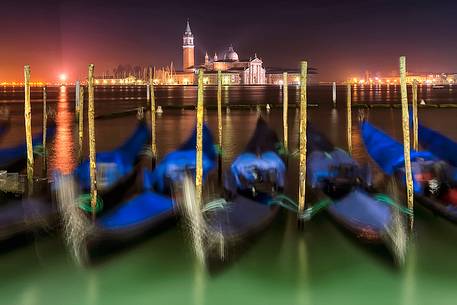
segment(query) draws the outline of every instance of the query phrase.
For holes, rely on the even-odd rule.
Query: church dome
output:
[[[239,59],[238,55],[234,50],[232,46],[230,46],[228,50],[225,54],[224,60],[234,61],[238,61]]]

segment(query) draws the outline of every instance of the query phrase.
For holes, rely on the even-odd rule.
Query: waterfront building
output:
[[[421,85],[439,86],[446,85],[454,85],[457,81],[457,74],[453,73],[429,73],[421,72],[423,73],[413,72],[408,72],[406,76],[406,80],[407,84],[411,85],[415,81]],[[392,76],[390,77],[381,77],[369,78],[368,80],[355,78],[349,80],[350,83],[363,85],[366,84],[384,85],[382,84],[391,85],[395,85],[400,83],[400,76]]]
[[[299,84],[299,69],[272,69],[269,71],[265,68],[263,60],[255,54],[248,59],[241,59],[231,44],[226,51],[221,54],[216,53],[211,58],[206,51],[203,64],[199,65],[195,64],[195,52],[194,54],[195,43],[194,36],[191,30],[189,19],[187,21],[183,37],[182,54],[182,70],[174,71],[173,67],[162,68],[154,71],[154,82],[157,84],[180,85],[193,85],[197,83],[197,73],[199,68],[204,69],[204,77],[203,82],[208,85],[217,85],[217,72],[222,72],[222,83],[225,85],[266,85],[264,84],[278,85],[282,84],[282,72],[289,71],[289,84]],[[310,68],[309,74],[316,74],[316,69]]]
[[[116,78],[111,76],[107,76],[97,77],[94,80],[95,85],[145,85],[146,83],[144,80],[136,78],[135,76],[130,75],[130,76],[123,78]]]
[[[201,67],[204,69],[205,73],[214,74],[218,71],[224,72],[226,80],[230,84],[243,84],[247,85],[266,84],[266,71],[263,65],[263,61],[255,54],[253,58],[245,59],[240,59],[238,54],[231,45],[221,58],[216,53],[211,60],[206,52],[205,61]]]
[[[300,69],[293,69],[275,68],[267,68],[266,77],[266,83],[270,85],[284,85],[283,74],[285,72],[287,72],[287,81],[288,85],[300,85]],[[314,77],[317,73],[316,68],[308,67],[307,83],[314,83]]]

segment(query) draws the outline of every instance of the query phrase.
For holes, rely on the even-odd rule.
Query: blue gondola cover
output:
[[[361,125],[362,136],[366,149],[375,162],[379,165],[384,172],[389,175],[393,175],[398,169],[404,176],[404,150],[401,144],[386,134],[369,123],[365,121]],[[428,151],[424,151],[418,152],[412,149],[411,150],[411,157],[414,188],[415,192],[421,192],[422,190],[421,184],[416,181],[415,177],[421,170],[419,162],[432,162],[436,160],[436,157]]]
[[[0,149],[0,167],[9,163],[23,156],[25,159],[27,152],[27,148],[26,143],[22,143],[17,146],[9,148]],[[41,133],[32,138],[33,147],[39,146],[43,144],[43,134]],[[55,136],[56,130],[55,124],[51,124],[47,130],[47,139],[51,139]]]
[[[121,177],[129,173],[134,168],[134,162],[138,155],[143,149],[150,137],[150,133],[146,123],[142,122],[138,126],[132,136],[122,145],[118,148],[111,151],[97,153],[96,159],[98,171],[102,170],[103,173],[97,172],[102,180],[103,178],[103,187],[105,188],[112,185]],[[75,170],[75,174],[84,190],[88,190],[90,187],[90,181],[89,160],[85,159]]]
[[[194,129],[193,133],[187,141],[177,150],[167,154],[152,172],[145,172],[144,179],[144,189],[153,189],[163,193],[169,185],[166,184],[169,182],[178,182],[182,180],[186,171],[188,171],[195,176],[196,162],[196,130]],[[209,172],[215,168],[216,164],[215,160],[217,155],[215,148],[212,134],[209,128],[204,123],[203,128],[203,177],[205,180]]]
[[[438,157],[448,162],[455,167],[457,167],[457,143],[448,138],[440,133],[419,124],[418,131],[418,135],[419,141],[422,147],[427,150],[431,152]]]

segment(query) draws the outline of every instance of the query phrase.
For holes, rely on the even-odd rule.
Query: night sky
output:
[[[2,0],[0,6],[0,81],[23,80],[23,64],[31,64],[33,80],[55,81],[60,73],[68,73],[70,80],[86,76],[88,63],[94,63],[99,74],[120,64],[164,66],[173,61],[176,67],[181,68],[181,48],[186,19],[189,18],[195,39],[196,62],[202,62],[205,50],[212,56],[215,51],[221,52],[232,43],[241,58],[248,58],[256,53],[262,58],[266,67],[298,67],[300,60],[305,59],[319,71],[318,81],[344,80],[352,76],[362,76],[365,70],[390,75],[397,70],[399,55],[407,55],[409,71],[430,71],[457,72],[457,1],[350,0],[288,1],[208,1],[159,1],[147,0],[121,1],[18,1]]]

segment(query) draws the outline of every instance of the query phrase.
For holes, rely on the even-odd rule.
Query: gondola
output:
[[[133,172],[135,165],[139,160],[140,153],[144,150],[145,146],[150,140],[150,130],[145,121],[146,120],[140,120],[133,134],[121,145],[113,150],[102,152],[97,152],[96,156],[97,170],[97,186],[100,191],[104,191],[109,189],[129,174]],[[84,191],[88,191],[90,188],[90,180],[89,159],[86,158],[74,171],[75,176],[78,182]]]
[[[244,248],[263,231],[269,227],[278,213],[280,207],[269,205],[276,192],[280,192],[284,185],[284,177],[285,167],[284,163],[276,152],[279,141],[276,134],[263,119],[259,118],[255,131],[245,150],[238,156],[224,176],[224,187],[227,194],[227,202],[222,208],[210,209],[204,214],[205,224],[209,230],[205,242],[205,259],[211,271],[215,271],[227,261],[231,261],[237,258],[239,253],[243,252]],[[265,172],[262,163],[268,160],[273,160],[274,165],[269,168],[273,171]],[[245,175],[239,176],[240,171],[244,171]]]
[[[21,172],[25,169],[26,165],[26,161],[27,147],[25,142],[13,147],[4,148],[0,149],[0,169],[5,170],[9,172]],[[52,139],[55,135],[56,129],[55,122],[48,123],[47,131],[46,135],[48,140]],[[43,137],[42,132],[32,138],[33,147],[35,148],[42,145],[42,141]]]
[[[0,202],[2,206],[10,201],[16,201],[21,198],[26,190],[25,181],[25,177],[22,173],[25,171],[27,154],[27,147],[25,143],[22,143],[14,147],[4,148],[0,149]],[[34,182],[34,193],[40,195],[49,191],[47,179],[36,179]],[[34,153],[39,154],[39,150],[42,145],[42,132],[32,138]],[[53,140],[56,131],[55,124],[52,120],[48,125],[47,137],[47,141]],[[0,129],[5,128],[9,128],[3,125]]]
[[[315,198],[320,201],[312,208],[325,208],[332,220],[358,241],[376,248],[387,250],[396,259],[401,261],[403,257],[401,246],[394,241],[393,234],[404,234],[404,231],[397,231],[402,228],[398,218],[399,212],[394,202],[387,195],[377,193],[371,182],[371,175],[368,167],[362,167],[345,151],[336,147],[324,136],[311,127],[308,127],[308,183]]]
[[[457,168],[457,142],[454,141],[440,133],[436,131],[426,127],[421,124],[418,124],[418,137],[420,145],[426,150],[430,151],[433,154],[439,158],[448,162],[453,166]]]
[[[0,242],[3,250],[11,249],[25,241],[27,241],[34,237],[36,233],[40,233],[54,230],[57,226],[58,220],[57,208],[52,202],[48,181],[45,179],[34,180],[33,191],[29,197],[25,197],[23,191],[2,190],[2,203],[0,206]],[[26,144],[24,143],[15,147],[0,149],[0,168],[9,172],[15,172],[19,174],[25,169],[26,163]],[[55,122],[49,122],[47,129],[47,141],[51,140],[55,136],[56,130]],[[32,137],[32,141],[34,149],[42,145],[42,133]],[[19,190],[26,187],[20,185],[26,182],[19,179],[17,182]]]
[[[195,171],[196,141],[196,132],[195,130],[188,140],[175,151],[170,153],[151,171],[144,169],[139,170],[137,176],[129,183],[124,182],[102,195],[103,203],[108,203],[110,208],[97,213],[95,221],[87,232],[76,250],[85,263],[95,263],[105,256],[136,242],[176,221],[177,211],[172,195],[172,184],[179,184],[184,175],[184,171]],[[216,157],[212,134],[204,124],[203,133],[203,165],[205,177],[215,167]],[[135,188],[142,188],[141,192],[131,195],[130,189],[133,184]],[[86,213],[88,219],[92,218],[91,213]],[[112,192],[117,192],[114,197]]]
[[[12,249],[21,244],[28,241],[41,234],[53,231],[58,227],[58,215],[56,205],[53,203],[49,194],[44,194],[36,197],[11,200],[0,207],[0,243],[2,251]]]
[[[11,248],[20,242],[25,241],[33,237],[35,233],[47,232],[52,231],[59,225],[59,212],[57,204],[53,200],[49,185],[46,180],[45,190],[41,192],[34,191],[31,197],[24,197],[23,194],[13,197],[9,196],[0,207],[0,243],[7,248]],[[114,156],[112,160],[120,160],[125,162],[123,169],[125,172],[128,168],[125,164],[133,161],[137,156],[134,154],[147,143],[148,135],[148,130],[145,123],[140,123],[139,127],[125,144],[110,154],[107,152],[102,154],[102,160],[109,160],[109,156]],[[117,179],[116,183],[109,194],[106,201],[109,202],[123,192],[122,186],[130,185],[136,176],[126,174],[121,178]],[[24,144],[13,149],[8,150],[8,156],[14,156],[11,152],[21,153],[25,153],[26,148]],[[55,134],[55,125],[48,129],[47,137],[50,138]],[[41,143],[41,135],[33,138],[33,143]],[[53,184],[52,187],[54,190],[58,187]],[[133,154],[127,157],[127,153]],[[38,183],[34,183],[35,189]],[[134,171],[138,172],[139,168]]]
[[[457,202],[451,200],[449,195],[456,191],[456,178],[452,173],[456,169],[440,159],[429,151],[417,151],[411,150],[411,156],[414,192],[414,195],[418,202],[429,209],[434,213],[441,216],[450,221],[457,223]],[[363,141],[368,152],[373,159],[386,174],[390,176],[394,176],[403,186],[405,182],[404,163],[404,153],[403,146],[386,134],[364,120],[361,126]]]

